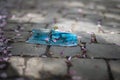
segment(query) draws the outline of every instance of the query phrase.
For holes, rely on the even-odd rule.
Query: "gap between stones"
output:
[[[94,60],[97,59],[97,60],[104,60],[106,64],[107,67],[107,73],[108,73],[109,80],[115,80],[112,73],[111,68],[109,63],[110,60],[120,60],[120,59],[96,58]],[[36,56],[22,56],[25,59],[24,65],[25,65],[24,69],[23,69],[23,77],[25,77],[25,70],[27,68],[27,62],[31,58]],[[65,64],[67,65],[67,74],[69,75],[70,68],[73,67],[69,65],[68,63]],[[17,78],[21,76],[8,77],[9,79]],[[79,58],[79,59],[90,59],[90,58]],[[54,57],[55,58],[59,59],[59,58],[56,57]],[[65,59],[65,58],[60,58],[60,59]],[[37,58],[41,58],[41,57],[37,57]],[[72,65],[72,63],[70,63]],[[52,57],[53,58],[53,57]],[[74,59],[74,58],[73,58]],[[66,62],[66,61],[65,61]]]
[[[106,63],[108,75],[109,76],[109,80],[115,80],[113,76],[109,62],[111,60],[105,59],[104,59]]]

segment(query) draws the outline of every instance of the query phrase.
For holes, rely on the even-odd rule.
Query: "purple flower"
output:
[[[17,34],[15,35],[17,36],[21,36],[21,34],[19,33]]]
[[[64,54],[64,50],[63,49],[60,53],[60,55],[63,55]]]
[[[0,15],[0,21],[2,19],[2,15]]]
[[[0,62],[3,62],[3,58],[0,58]]]
[[[56,42],[55,38],[53,41],[54,42]]]
[[[82,77],[78,76],[72,76],[72,80],[82,80]]]
[[[9,57],[3,57],[3,61],[8,61]]]
[[[49,41],[49,38],[44,39],[47,41]]]
[[[0,69],[4,69],[2,68],[6,67],[6,64],[0,64]]]
[[[16,29],[13,31],[18,32],[20,31]]]
[[[2,21],[2,23],[0,23],[0,27],[4,27],[7,23],[6,21]]]
[[[0,42],[3,42],[5,40],[1,39],[0,38]]]
[[[5,78],[7,78],[7,74],[4,72],[0,74],[0,77]]]
[[[2,19],[3,17],[4,19],[8,17],[6,15],[2,15]]]
[[[11,55],[9,50],[10,48],[7,44],[9,40],[9,39],[6,38],[4,34],[4,27],[6,26],[7,22],[8,14],[6,10],[4,10],[0,11],[1,16],[0,14],[0,56],[1,54],[0,58],[0,62],[3,62],[8,61],[10,55]],[[7,74],[6,73],[2,73],[1,75],[0,73],[0,77],[5,78],[7,77]],[[6,65],[7,64],[0,64],[0,68],[4,68]]]
[[[72,58],[72,57],[71,55],[68,59],[69,62]]]
[[[6,50],[4,50],[3,53],[6,54],[9,52]]]
[[[9,46],[8,45],[7,49],[11,49],[13,47]]]
[[[76,74],[77,72],[75,70],[71,70],[68,72],[72,75]]]
[[[11,57],[12,55],[13,54],[9,53],[8,56]]]
[[[22,30],[24,30],[24,27],[19,28]]]
[[[15,80],[25,80],[25,79],[21,77],[22,78],[18,78]]]

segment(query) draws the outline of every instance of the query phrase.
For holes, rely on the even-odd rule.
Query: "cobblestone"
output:
[[[88,55],[92,57],[96,57],[109,58],[118,58],[119,59],[120,54],[119,56],[120,48],[120,47],[116,45],[112,45],[98,44],[89,44],[87,45]]]
[[[39,56],[45,52],[46,46],[42,45],[41,45],[38,47],[35,46],[37,45],[29,44],[20,42],[18,43],[14,43],[10,46],[14,47],[11,49],[11,53],[14,55],[21,55],[21,56],[26,55],[35,56],[33,55],[38,56]]]
[[[25,70],[25,75],[28,76],[34,76],[34,78],[37,78],[42,79],[43,78],[44,80],[44,77],[49,77],[49,75],[65,75],[67,71],[67,67],[65,62],[63,62],[65,61],[61,59],[57,59],[45,58],[32,58],[28,60],[27,63],[27,68]]]
[[[53,57],[62,57],[69,56],[73,56],[77,54],[80,54],[81,52],[80,47],[79,46],[73,47],[59,47],[54,46],[50,48],[52,49],[50,50],[52,54],[53,52]]]
[[[18,57],[11,57],[9,61],[9,65],[7,71],[8,78],[9,77],[22,76],[23,76],[23,70],[25,67],[24,62],[25,62],[24,58]]]
[[[46,45],[41,45],[29,44],[25,42],[28,38],[30,35],[30,31],[33,29],[47,28],[50,29],[55,25],[59,26],[59,28],[63,28],[60,30],[74,33],[78,36],[81,37],[80,40],[87,43],[86,45],[88,58],[91,57],[91,59],[83,58],[78,59],[74,58],[72,58],[71,63],[72,63],[72,67],[70,67],[71,74],[71,78],[73,79],[82,80],[118,80],[120,79],[119,75],[120,75],[119,61],[120,57],[120,37],[119,39],[120,33],[120,9],[119,0],[107,0],[109,1],[101,0],[47,0],[31,0],[27,1],[23,0],[0,0],[0,11],[4,8],[10,10],[11,14],[11,18],[8,20],[8,24],[5,28],[5,33],[6,37],[11,38],[16,37],[17,32],[16,34],[14,31],[16,29],[18,24],[21,24],[23,28],[24,29],[20,31],[21,36],[20,37],[18,32],[18,36],[11,45],[13,47],[11,51],[14,56],[9,59],[7,70],[0,70],[0,76],[3,71],[7,73],[8,78],[12,78],[9,80],[13,80],[12,77],[22,76],[25,77],[29,77],[34,80],[37,79],[37,80],[41,79],[43,80],[47,79],[45,77],[55,76],[58,75],[62,76],[66,75],[68,68],[68,67],[65,62],[66,56],[73,56],[77,54],[81,54],[81,51],[79,46],[73,47],[66,47],[52,46],[50,49],[50,53],[53,53],[53,58],[45,58],[37,57],[46,52]],[[91,32],[95,32],[98,43],[94,44],[90,44],[91,37],[90,34]],[[106,33],[98,33],[97,24],[98,20],[102,20],[102,27]],[[26,57],[21,57],[19,56],[24,56],[27,55]],[[60,78],[57,78],[57,80],[60,80]],[[53,20],[56,18],[56,21]],[[113,76],[113,78],[110,77]],[[14,57],[17,56],[19,57]],[[33,56],[35,57],[30,57]]]
[[[119,74],[120,76],[120,60],[116,61],[110,61],[110,64],[109,62],[111,69],[112,73],[114,77],[114,80],[119,80],[120,78]]]
[[[105,80],[109,79],[109,77],[107,73],[107,69],[106,64],[104,60],[97,60],[83,59],[73,59],[72,62],[73,65],[70,70],[72,75],[73,75],[73,79],[74,77],[78,77],[82,80]]]
[[[28,32],[20,32],[22,31],[18,32],[9,31],[5,32],[5,36],[9,39],[14,39],[12,40],[16,42],[16,41],[20,42],[18,41],[24,41],[25,42],[28,38],[28,36],[29,38],[31,34]]]

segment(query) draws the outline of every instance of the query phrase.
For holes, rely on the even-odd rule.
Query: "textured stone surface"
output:
[[[5,28],[5,30],[9,30],[7,31],[12,30],[18,29],[17,28],[18,23],[19,24],[19,26],[20,24],[23,29],[23,31],[27,31],[32,29],[28,29],[31,28],[34,23],[28,23],[22,22],[24,23],[19,23],[15,21],[11,21],[13,22],[8,22],[8,24]]]
[[[7,31],[6,33],[5,31],[5,36],[9,39],[14,39],[14,41],[25,41],[29,38],[31,34],[28,32],[21,32],[23,31],[17,32]]]
[[[23,72],[24,67],[25,69],[25,65],[24,62],[25,64],[25,59],[21,57],[11,57],[9,61],[9,64],[7,70],[6,68],[8,77],[22,76],[24,75]]]
[[[71,75],[73,75],[73,78],[78,77],[81,79],[79,80],[105,80],[109,79],[107,72],[107,69],[105,61],[101,60],[97,60],[91,59],[93,60],[89,59],[73,59],[72,62],[73,65],[70,70]]]
[[[58,57],[67,56],[73,56],[77,54],[80,54],[81,52],[80,47],[79,46],[73,47],[64,47],[52,46],[50,50],[53,54],[54,57]]]
[[[45,52],[46,46],[41,45],[36,47],[36,45],[34,44],[28,44],[24,41],[31,35],[27,32],[33,30],[31,29],[49,28],[53,27],[55,25],[59,26],[59,28],[63,31],[68,31],[76,34],[81,37],[81,41],[86,42],[87,42],[87,55],[91,57],[92,58],[97,57],[102,58],[100,57],[108,58],[111,60],[110,62],[110,66],[113,76],[115,80],[119,80],[120,79],[119,75],[120,73],[119,64],[119,60],[117,61],[112,61],[112,57],[113,58],[120,59],[120,26],[120,0],[28,0],[30,1],[24,0],[0,0],[0,12],[1,14],[1,10],[5,8],[5,9],[10,10],[11,14],[11,18],[9,19],[8,24],[5,28],[5,33],[8,38],[15,37],[16,33],[12,32],[13,30],[17,28],[17,24],[22,24],[23,29],[20,33],[22,34],[22,36],[17,38],[15,43],[14,43],[10,45],[14,48],[12,49],[11,50],[13,55],[39,55]],[[11,57],[9,61],[10,65],[8,68],[8,76],[17,76],[18,74],[23,75],[24,73],[24,66],[26,66],[25,69],[25,76],[32,78],[32,77],[41,78],[43,79],[41,80],[46,80],[45,77],[49,77],[50,73],[57,75],[65,74],[66,72],[66,65],[64,61],[60,58],[61,59],[45,58],[46,59],[38,58],[34,58],[24,59],[20,57]],[[107,67],[108,67],[104,61],[99,59],[94,59],[92,60],[84,58],[86,59],[73,59],[72,61],[73,65],[70,69],[75,73],[72,78],[74,79],[81,80],[109,80],[108,78],[108,74]],[[61,57],[60,53],[64,50],[64,55],[62,56],[73,56],[73,55],[81,53],[80,48],[78,47],[62,47],[52,46],[50,50],[54,57]],[[90,35],[91,32],[94,32],[99,43],[97,44],[89,44],[91,38]],[[97,24],[99,19],[100,20],[102,21],[102,27],[106,33],[98,33]],[[3,71],[5,70],[0,70],[0,74]],[[22,64],[25,63],[24,65]],[[49,73],[46,72],[51,72]],[[10,73],[15,73],[13,74]],[[12,80],[14,79],[9,79]]]
[[[113,32],[113,34],[111,33],[111,34],[98,34],[98,35],[100,38],[98,38],[98,39],[100,43],[104,43],[104,44],[107,44],[108,43],[108,44],[114,44],[120,46],[120,39],[119,36],[120,36],[120,34],[117,34]],[[101,39],[100,38],[101,38]],[[103,41],[104,41],[104,42]]]
[[[37,48],[35,44],[30,44],[26,43],[22,42],[24,43],[20,42],[18,43],[14,43],[10,46],[14,47],[11,49],[11,53],[14,55],[29,55],[33,56],[31,55],[39,56],[45,52],[46,46],[42,45],[41,45],[38,47]]]
[[[25,71],[25,75],[28,76],[33,76],[35,78],[41,78],[41,79],[45,77],[49,77],[49,75],[65,75],[67,71],[67,67],[65,62],[63,62],[65,61],[61,59],[57,59],[45,58],[32,58],[28,60],[27,63],[27,67]]]
[[[120,80],[120,60],[116,61],[110,61],[110,65],[112,74],[113,74],[114,80]]]
[[[109,45],[105,44],[88,44],[87,47],[87,54],[92,57],[98,57],[111,58],[119,58],[120,57],[120,53],[119,55],[120,51],[120,47],[116,45],[111,45],[107,44]]]

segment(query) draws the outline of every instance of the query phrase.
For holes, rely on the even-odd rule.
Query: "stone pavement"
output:
[[[0,0],[0,9],[4,7],[5,7],[10,11],[12,16],[11,17],[8,21],[8,24],[5,29],[5,34],[7,38],[11,39],[13,40],[9,43],[12,47],[11,52],[13,56],[9,58],[9,62],[5,63],[8,65],[7,66],[6,68],[2,70],[0,68],[0,80],[120,80],[120,14],[120,1],[118,0],[107,0],[109,1],[101,0],[31,0],[27,1],[23,0]],[[44,58],[39,56],[45,53],[46,49],[46,45],[40,45],[30,44],[26,43],[26,41],[31,35],[31,30],[34,29],[39,29],[41,28],[50,29],[55,25],[59,26],[60,31],[61,30],[68,31],[74,33],[78,36],[79,36],[81,41],[86,42],[87,53],[86,53],[88,57],[85,58],[81,57],[76,57],[74,56],[79,55],[83,54],[79,46],[71,47],[67,47],[53,46],[50,48],[50,52],[52,55],[52,57],[46,57]],[[106,33],[98,33],[98,29],[97,24],[98,20],[102,20],[102,27],[105,32]],[[91,41],[91,32],[94,32],[96,36],[98,43],[90,43]],[[72,56],[72,57],[71,61],[70,59],[71,65],[67,65],[70,64],[66,62],[66,57],[67,57],[71,58],[68,56]],[[22,26],[19,32],[15,31],[18,27],[18,24]],[[63,52],[62,56],[61,52]]]
[[[14,56],[10,58],[8,64],[7,62],[8,66],[3,70],[1,70],[1,74],[6,73],[7,75],[7,79],[3,77],[1,78],[4,80],[21,80],[21,78],[23,78],[22,80],[119,80],[120,78],[119,74],[120,60],[115,60],[97,59],[91,59],[73,58],[71,61],[72,65],[69,70],[70,77],[69,79],[67,75],[68,73],[68,67],[65,61],[67,61],[63,58],[49,58],[31,57],[26,57]]]

